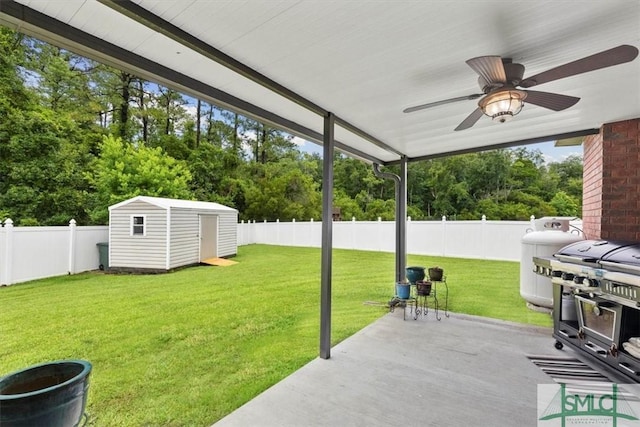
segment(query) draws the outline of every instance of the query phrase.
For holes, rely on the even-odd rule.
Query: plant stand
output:
[[[390,312],[394,312],[396,308],[403,308],[403,320],[406,320],[406,311],[409,307],[409,313],[415,321],[420,316],[427,316],[431,307],[435,312],[435,317],[439,322],[441,319],[440,312],[441,302],[444,298],[444,313],[446,318],[450,317],[448,310],[448,286],[446,276],[443,276],[440,281],[432,281],[431,292],[425,295],[418,294],[417,289],[417,285],[414,284],[410,285],[410,293],[409,298],[400,298],[396,295],[389,303]]]

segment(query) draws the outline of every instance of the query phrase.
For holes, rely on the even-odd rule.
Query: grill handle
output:
[[[589,341],[583,346],[589,350],[601,356],[606,358],[607,354],[607,350],[595,344],[590,341]]]
[[[622,362],[618,364],[620,368],[624,369],[625,370],[634,375],[640,375],[640,372],[636,371],[629,367],[626,363]]]

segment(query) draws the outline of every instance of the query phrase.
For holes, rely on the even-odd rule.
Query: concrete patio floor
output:
[[[555,350],[551,329],[533,327],[454,313],[438,322],[431,311],[427,317],[403,320],[402,309],[383,317],[334,347],[329,361],[317,358],[216,423],[215,427],[244,426],[517,426],[537,426],[537,384],[553,384],[552,379],[543,373],[525,356],[536,355],[575,356],[572,352]]]

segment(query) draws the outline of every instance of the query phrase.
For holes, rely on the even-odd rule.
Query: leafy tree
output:
[[[554,207],[556,215],[565,216],[580,216],[581,209],[577,199],[563,191],[558,191],[554,196],[550,202],[550,205]]]
[[[90,85],[90,75],[95,64],[91,61],[65,50],[32,38],[25,38],[24,44],[26,48],[25,67],[31,84],[38,88],[36,92],[39,97],[41,106],[57,112],[68,113],[78,126],[88,127],[92,126],[95,119],[94,109],[98,106],[93,103]]]
[[[58,225],[67,223],[72,217],[81,223],[87,219],[84,206],[86,201],[86,184],[82,179],[82,171],[89,157],[89,146],[87,142],[91,134],[85,129],[80,129],[76,121],[77,116],[63,112],[55,112],[38,104],[39,97],[24,83],[18,64],[26,64],[26,48],[21,35],[5,29],[0,29],[0,112],[0,177],[0,203],[6,216],[11,217],[17,225],[29,224]]]
[[[461,164],[465,159],[448,158],[435,160],[431,162],[426,183],[431,193],[431,206],[427,208],[429,212],[437,217],[455,215],[459,213],[467,202],[469,198],[469,190],[466,180],[456,177],[456,171],[460,175]]]
[[[529,151],[525,148],[520,148],[512,151],[513,155],[513,161],[509,170],[508,183],[509,189],[518,190],[525,190],[538,194],[541,190],[540,181],[544,170],[542,166],[544,162],[540,150]]]
[[[383,180],[375,176],[371,166],[359,160],[337,153],[334,158],[334,188],[343,190],[346,195],[354,199],[358,194],[363,193],[374,198],[378,195],[383,184]]]
[[[304,174],[293,160],[284,160],[278,163],[254,164],[252,173],[255,178],[252,182],[246,181],[247,188],[245,192],[247,200],[246,210],[243,215],[244,219],[290,220],[294,218],[303,219],[320,217],[321,207],[321,196],[317,185],[308,174]]]
[[[99,112],[100,122],[103,127],[115,135],[127,140],[131,139],[138,133],[137,128],[138,124],[132,120],[132,107],[137,103],[133,101],[136,96],[140,97],[140,87],[143,86],[139,78],[129,73],[112,68],[105,65],[97,65],[92,72],[92,83],[95,85],[96,103],[99,107]]]
[[[90,173],[87,173],[87,178],[92,185],[94,190],[91,218],[95,223],[106,223],[108,218],[108,206],[129,198],[141,195],[188,199],[192,196],[189,186],[191,175],[185,163],[174,159],[166,154],[160,147],[150,148],[141,145],[137,146],[123,142],[121,138],[106,136],[100,146],[100,155],[92,164]]]
[[[582,159],[579,157],[574,155],[569,157],[564,160],[565,161],[552,163],[548,166],[549,176],[556,179],[556,186],[554,189],[561,189],[577,200],[578,206],[582,206],[583,168]]]
[[[386,200],[376,199],[370,202],[367,207],[367,210],[365,214],[365,220],[377,220],[378,217],[385,221],[390,221],[395,219],[395,200],[391,199]]]
[[[340,209],[340,213],[343,220],[350,220],[355,217],[357,220],[361,220],[365,219],[364,213],[356,201],[350,197],[341,189],[334,189],[334,195],[333,206]]]
[[[214,201],[219,202],[233,200],[239,188],[226,179],[232,178],[238,175],[236,168],[236,159],[235,154],[218,146],[208,143],[203,143],[190,153],[188,165],[192,175],[191,187],[194,195],[198,200]],[[230,191],[230,186],[232,186],[234,191]]]

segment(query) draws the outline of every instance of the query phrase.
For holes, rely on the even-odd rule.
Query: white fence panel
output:
[[[9,218],[0,229],[0,285],[6,285],[55,276],[97,269],[99,264],[99,256],[96,243],[108,241],[108,226],[77,227],[74,220],[70,222],[69,226],[47,227],[14,227],[12,222]]]
[[[277,244],[285,246],[295,246],[296,222],[290,223],[286,222],[282,223],[278,221],[275,223],[277,238]]]
[[[97,269],[99,265],[99,253],[97,243],[109,241],[109,234],[108,227],[104,226],[88,226],[84,227],[77,227],[76,234],[76,246],[74,268],[71,272],[75,273],[93,270]]]
[[[441,221],[407,221],[407,252],[412,254],[423,255],[443,255],[444,229]]]
[[[238,246],[241,246],[246,245],[251,243],[249,239],[251,223],[250,221],[248,225],[249,226],[245,226],[245,222],[243,219],[241,223],[238,227],[237,232],[237,242]]]
[[[309,222],[303,222],[298,224],[301,231],[298,235],[299,246],[310,247],[321,247],[322,223],[318,222],[311,221]]]
[[[485,237],[483,246],[485,251],[483,258],[500,260],[505,259],[520,261],[521,257],[522,238],[532,226],[530,222],[516,221],[487,221],[484,225],[485,231],[484,230]]]
[[[12,273],[11,277],[12,283],[22,282],[59,275],[67,274],[69,261],[69,227],[16,227],[12,230],[13,236],[12,257],[9,269]]]
[[[466,258],[481,258],[483,250],[482,231],[482,225],[475,221],[443,221],[444,233],[445,239],[444,239],[442,252],[444,256],[448,256]]]
[[[334,248],[347,249],[362,249],[366,246],[366,242],[357,242],[356,227],[354,226],[355,222],[349,221],[342,222],[338,221],[333,223],[333,233],[332,240]]]

